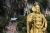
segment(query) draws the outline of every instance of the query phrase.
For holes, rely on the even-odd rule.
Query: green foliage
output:
[[[50,16],[46,16],[47,21],[50,21]]]
[[[48,21],[48,28],[47,28],[49,32],[50,30],[50,21]]]
[[[50,33],[50,16],[48,16],[46,17],[48,25],[47,28],[48,33]]]
[[[19,31],[22,31],[22,28],[25,27],[26,27],[26,16],[19,15],[18,18],[18,25],[17,26]]]
[[[0,32],[3,33],[3,31],[5,27],[6,26],[7,26],[9,22],[8,21],[6,18],[2,17],[0,17]]]
[[[0,27],[5,27],[5,26],[9,24],[7,23],[9,23],[7,19],[3,17],[0,17]]]
[[[5,29],[3,32],[4,33],[6,33]]]

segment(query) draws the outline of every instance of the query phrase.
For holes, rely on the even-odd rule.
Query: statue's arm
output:
[[[32,20],[32,17],[30,13],[27,17],[27,33],[30,33],[30,24]]]
[[[45,17],[43,16],[44,28],[42,29],[46,30],[47,28],[47,21]]]
[[[27,20],[27,33],[31,33],[30,32],[29,22]]]

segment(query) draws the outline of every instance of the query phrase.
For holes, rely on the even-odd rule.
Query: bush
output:
[[[5,29],[3,32],[4,33],[6,33]]]
[[[50,21],[50,16],[46,16],[47,21]]]
[[[9,22],[8,21],[6,18],[2,17],[0,17],[0,30],[2,33],[5,27],[6,26],[7,26]]]
[[[22,31],[22,28],[25,27],[26,27],[26,16],[18,15],[17,19],[18,17],[18,25],[17,26],[19,31]]]
[[[3,17],[0,17],[0,27],[4,27],[8,25],[8,23],[9,23],[7,19]]]
[[[46,16],[47,22],[48,23],[47,28],[48,33],[50,33],[50,16]]]

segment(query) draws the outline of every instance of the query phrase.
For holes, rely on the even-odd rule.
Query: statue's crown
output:
[[[40,7],[38,2],[35,2],[35,7]]]
[[[37,2],[34,3],[37,5],[39,5],[39,3]]]

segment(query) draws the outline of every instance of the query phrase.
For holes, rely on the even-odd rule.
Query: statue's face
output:
[[[40,12],[40,6],[38,5],[34,6],[36,7],[36,12]]]

